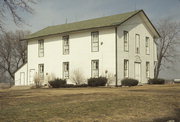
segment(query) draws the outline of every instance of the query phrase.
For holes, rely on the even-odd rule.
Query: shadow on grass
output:
[[[154,121],[152,122],[180,122],[180,108],[176,109],[175,110],[175,115],[173,116],[161,118],[154,119]]]

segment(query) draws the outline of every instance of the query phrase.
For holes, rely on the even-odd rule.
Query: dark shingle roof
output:
[[[45,36],[58,34],[67,32],[71,32],[81,30],[89,29],[94,28],[105,27],[119,25],[121,24],[128,19],[134,15],[138,13],[143,10],[136,10],[138,11],[134,11],[126,13],[115,15],[99,18],[88,20],[77,22],[66,24],[58,25],[54,26],[50,26],[41,30],[30,35],[29,35],[24,39],[22,40],[37,38],[37,37],[41,37]]]

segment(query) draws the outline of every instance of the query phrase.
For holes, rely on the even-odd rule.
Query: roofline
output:
[[[19,71],[25,64],[26,66],[27,62],[23,64],[18,68],[18,69],[13,72],[14,75],[17,71]]]
[[[68,31],[60,33],[50,34],[42,36],[35,37],[26,39],[22,39],[19,41],[23,41],[33,39],[45,37],[50,36],[56,35],[60,34],[69,33],[80,31],[93,29],[100,28],[114,27],[118,26],[116,25],[112,25],[108,26],[103,26],[90,28],[82,29],[72,31]]]
[[[143,12],[143,13],[146,17],[150,23],[151,25],[154,29],[160,38],[161,36],[155,27],[150,20],[146,14],[142,9],[141,12]]]
[[[160,37],[161,37],[159,33],[150,20],[142,9],[140,10],[139,10],[134,14],[129,17],[125,20],[119,24],[111,25],[107,26],[103,26],[90,28],[76,30],[72,31],[68,31],[60,33],[50,34],[36,37],[25,39],[21,39],[20,41],[30,40],[33,39],[45,37],[50,36],[61,34],[66,33],[70,33],[80,31],[93,29],[100,28],[112,27],[116,27],[121,25],[133,17],[141,12],[143,12],[143,13],[148,20],[155,31],[158,35]]]

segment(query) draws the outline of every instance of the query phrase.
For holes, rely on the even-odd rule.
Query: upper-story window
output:
[[[140,53],[140,36],[141,35],[137,34],[135,36],[135,53],[138,54]]]
[[[129,62],[126,58],[124,61],[124,78],[128,78],[129,74]]]
[[[69,54],[69,36],[67,35],[68,36],[63,36],[63,54],[65,55]]]
[[[63,62],[63,78],[66,78],[64,79],[69,78],[69,62]]]
[[[150,63],[148,62],[146,62],[146,77],[149,78],[150,76]]]
[[[43,57],[44,55],[44,40],[38,40],[38,53],[39,57]]]
[[[92,32],[91,35],[91,51],[94,52],[98,52],[99,50],[99,32],[98,31],[96,32]]]
[[[150,44],[149,37],[146,37],[145,43],[146,49],[146,54],[150,54]]]
[[[129,51],[129,36],[128,31],[124,31],[124,51]]]
[[[91,65],[91,74],[92,72],[91,76],[94,77],[99,77],[99,60],[92,60]]]

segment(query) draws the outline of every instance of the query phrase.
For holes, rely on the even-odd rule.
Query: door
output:
[[[135,70],[134,75],[135,73],[135,79],[137,79],[140,83],[141,81],[141,63],[139,63],[135,62]]]
[[[33,84],[34,80],[35,73],[35,69],[30,69],[29,76],[29,84]]]
[[[25,85],[25,73],[24,72],[20,72],[20,85]]]

